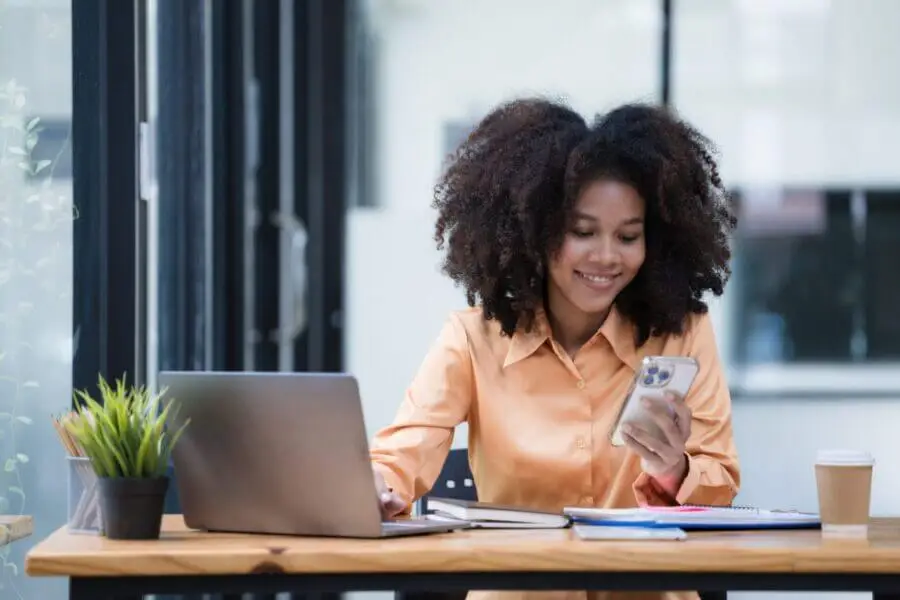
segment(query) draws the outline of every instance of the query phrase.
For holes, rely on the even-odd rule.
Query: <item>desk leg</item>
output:
[[[96,589],[92,584],[91,579],[75,578],[70,578],[69,583],[69,600],[143,600],[142,596],[129,595],[121,596],[115,596],[109,595],[104,591]]]
[[[107,600],[96,594],[96,592],[90,589],[89,583],[84,580],[77,578],[70,578],[69,583],[69,600],[90,600],[94,598],[97,600]]]

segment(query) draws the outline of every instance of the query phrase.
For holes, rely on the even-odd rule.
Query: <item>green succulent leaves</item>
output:
[[[166,390],[154,395],[145,386],[137,387],[126,386],[124,379],[117,380],[114,388],[100,375],[98,385],[100,396],[99,401],[83,390],[75,392],[76,398],[82,401],[76,405],[77,418],[68,422],[66,426],[89,459],[98,477],[115,478],[157,478],[166,474],[171,452],[188,423],[184,423],[175,433],[167,430],[165,426],[172,404],[162,407],[161,402]]]

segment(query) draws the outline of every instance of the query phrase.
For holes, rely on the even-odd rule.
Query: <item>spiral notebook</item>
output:
[[[819,528],[821,524],[818,514],[801,512],[792,510],[773,510],[744,506],[719,506],[683,505],[675,507],[649,507],[621,509],[566,507],[563,512],[577,523],[612,526],[647,527],[676,527],[685,530],[741,530],[764,529],[798,529]]]

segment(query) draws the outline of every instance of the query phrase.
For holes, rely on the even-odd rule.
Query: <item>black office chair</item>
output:
[[[477,489],[470,469],[467,449],[453,449],[449,453],[440,473],[430,492],[421,498],[417,503],[419,514],[423,514],[427,509],[428,496],[443,497],[466,500],[477,500]],[[397,600],[465,600],[466,592],[411,592],[394,594]],[[706,592],[699,592],[701,600],[727,600],[727,592]]]
[[[453,449],[449,453],[440,473],[430,492],[418,501],[418,514],[424,514],[427,510],[427,502],[429,496],[476,501],[477,497],[477,490],[475,486],[473,476],[470,469],[467,449]]]
[[[424,514],[427,510],[428,496],[477,501],[477,492],[469,465],[467,449],[453,449],[449,453],[440,473],[430,492],[417,501],[416,506],[418,514]],[[467,591],[441,592],[415,591],[417,592],[395,592],[395,600],[465,600]]]

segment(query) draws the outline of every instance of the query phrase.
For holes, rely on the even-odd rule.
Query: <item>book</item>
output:
[[[441,522],[446,522],[462,524],[471,529],[546,529],[559,528],[555,526],[551,527],[538,523],[503,521],[477,520],[465,520],[439,513],[428,513],[423,517],[427,520]]]
[[[571,519],[562,513],[515,506],[447,498],[430,497],[427,502],[427,511],[438,517],[446,517],[468,522],[473,527],[500,528],[564,528],[570,524]]]
[[[787,529],[818,528],[821,524],[818,514],[789,510],[785,511],[739,506],[712,506],[685,505],[673,507],[609,508],[596,508],[566,507],[563,512],[577,523],[587,523],[596,525],[654,527],[677,527],[685,530],[714,529]]]

